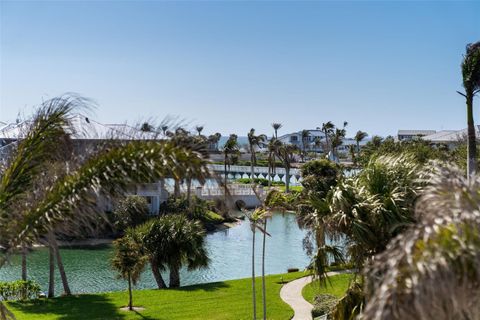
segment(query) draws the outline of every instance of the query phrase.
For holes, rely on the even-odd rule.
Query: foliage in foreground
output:
[[[7,282],[0,282],[0,300],[6,301],[7,300],[26,300],[35,299],[39,297],[41,292],[41,287],[37,282],[29,280],[28,281],[20,280],[15,281]]]
[[[480,194],[480,177],[474,177],[469,182],[459,169],[440,167],[432,177],[431,183],[419,201],[416,211],[417,224],[390,243],[386,251],[376,257],[372,267],[367,270],[367,304],[363,315],[363,319],[437,319],[477,319],[480,312]]]

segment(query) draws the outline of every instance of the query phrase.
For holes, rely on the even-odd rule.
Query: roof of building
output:
[[[423,140],[440,143],[456,142],[466,137],[467,133],[467,128],[460,130],[443,130],[431,135],[426,136],[422,137],[424,139]],[[477,136],[480,135],[480,126],[475,126]]]
[[[413,135],[411,136],[418,135],[423,135],[423,136],[435,134],[437,132],[434,130],[398,130],[398,135]]]
[[[131,140],[154,139],[158,136],[153,132],[145,132],[127,124],[102,124],[85,116],[80,114],[76,114],[70,119],[71,125],[69,129],[72,139],[94,140],[109,139]],[[23,137],[28,130],[31,124],[31,121],[23,121],[23,122],[8,124],[0,129],[0,139],[17,139]]]
[[[304,130],[300,130],[300,131],[290,133],[282,135],[277,139],[281,139],[286,138],[293,135],[301,135],[303,131]],[[316,133],[322,135],[320,136],[324,136],[324,132],[322,130],[318,129],[304,129],[306,130],[310,133]]]

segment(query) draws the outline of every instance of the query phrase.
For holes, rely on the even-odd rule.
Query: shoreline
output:
[[[89,238],[87,239],[80,239],[68,241],[66,240],[58,240],[59,247],[91,247],[107,245],[111,245],[115,239],[113,238]],[[237,218],[236,222],[224,222],[215,226],[215,230],[206,233],[213,233],[227,230],[240,224],[241,220]],[[44,244],[38,243],[31,246],[34,248],[43,248],[48,246]]]

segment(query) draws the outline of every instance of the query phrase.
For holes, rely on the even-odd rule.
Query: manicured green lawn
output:
[[[317,294],[330,294],[335,296],[339,298],[342,297],[348,288],[350,281],[354,276],[351,274],[341,274],[330,277],[330,282],[327,281],[326,287],[323,285],[321,285],[316,281],[309,284],[303,288],[302,293],[304,299],[312,303],[314,299]]]
[[[118,292],[98,294],[90,294],[50,299],[42,299],[31,302],[12,302],[7,303],[18,319],[26,320],[33,319],[38,320],[63,319],[67,320],[122,319],[154,319],[163,320],[190,319],[232,320],[251,319],[252,306],[251,287],[251,279],[243,279],[183,287],[179,289],[151,290],[139,290],[134,292],[134,305],[144,307],[145,310],[134,312],[120,311],[121,307],[126,305],[128,301],[128,296],[126,292]],[[293,315],[293,311],[280,299],[281,279],[288,281],[304,276],[303,272],[266,276],[267,292],[268,319],[289,320]],[[261,277],[256,280],[257,288],[257,318],[261,318],[262,313],[261,296]]]

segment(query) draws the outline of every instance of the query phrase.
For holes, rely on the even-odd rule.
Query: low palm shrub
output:
[[[329,315],[334,309],[336,305],[338,302],[338,298],[333,295],[329,294],[320,294],[315,297],[314,306],[314,307],[311,312],[313,318],[325,315]]]

